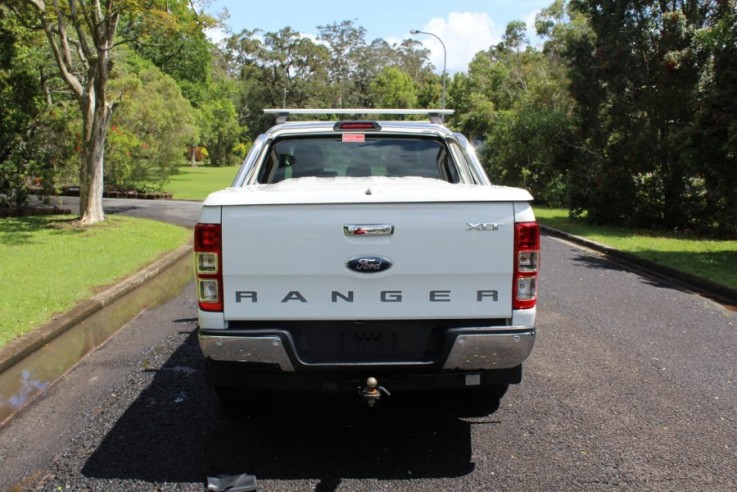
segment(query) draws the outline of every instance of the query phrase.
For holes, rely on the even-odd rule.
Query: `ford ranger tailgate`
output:
[[[296,198],[289,204],[258,204],[259,200],[251,196],[247,205],[229,205],[222,208],[222,225],[229,233],[223,237],[223,263],[224,315],[226,320],[322,319],[365,320],[396,319],[510,318],[512,310],[511,291],[513,268],[514,203],[507,201],[444,202],[442,190],[437,190],[435,202],[411,202],[412,191],[403,194],[401,208],[394,203],[331,203],[328,191],[321,196],[322,203],[300,203]]]

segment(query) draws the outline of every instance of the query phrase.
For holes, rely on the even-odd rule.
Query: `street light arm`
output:
[[[433,33],[423,31],[414,29],[410,30],[410,34],[414,35],[421,34],[429,35],[437,39],[440,43],[443,49],[443,60],[442,83],[442,109],[445,109],[446,82],[447,51],[446,46],[440,37]]]

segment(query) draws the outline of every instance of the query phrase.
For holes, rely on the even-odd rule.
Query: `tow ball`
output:
[[[387,396],[391,396],[391,394],[387,389],[380,385],[377,379],[373,377],[368,377],[364,386],[358,388],[359,394],[363,400],[369,407],[373,407],[381,398],[382,393]]]

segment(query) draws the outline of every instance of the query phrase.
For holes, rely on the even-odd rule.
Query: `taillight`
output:
[[[196,224],[195,229],[194,247],[195,261],[195,271],[197,282],[198,303],[200,310],[218,312],[223,311],[222,288],[222,237],[220,224]]]
[[[523,222],[515,224],[515,235],[513,301],[513,309],[530,309],[536,305],[540,247],[540,230],[537,222]]]

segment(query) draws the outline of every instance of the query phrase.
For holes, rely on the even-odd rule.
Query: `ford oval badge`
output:
[[[354,257],[347,261],[346,267],[351,270],[360,273],[376,273],[388,270],[393,264],[390,259],[380,256],[360,256],[358,257]]]

